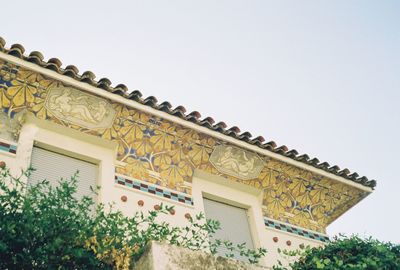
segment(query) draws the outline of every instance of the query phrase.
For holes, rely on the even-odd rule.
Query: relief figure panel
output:
[[[45,102],[45,106],[53,115],[62,120],[91,129],[98,128],[107,128],[111,126],[114,120],[116,113],[110,104],[105,100],[101,98],[87,94],[79,90],[69,87],[50,88]]]
[[[210,161],[217,170],[221,172],[238,178],[243,180],[247,180],[257,178],[261,171],[264,166],[264,162],[257,154],[245,151],[237,147],[231,146],[221,145],[215,147],[210,157]]]

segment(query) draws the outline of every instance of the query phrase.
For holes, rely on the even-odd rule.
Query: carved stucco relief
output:
[[[112,125],[116,112],[108,102],[101,98],[87,94],[79,90],[68,87],[59,87],[50,89],[45,102],[46,107],[53,115],[62,120],[84,127],[91,129],[98,128],[107,128]]]
[[[249,152],[233,146],[221,145],[215,147],[210,157],[210,161],[217,170],[223,173],[236,177],[240,179],[245,180],[253,179],[258,177],[264,165],[263,161],[257,154]]]
[[[24,110],[15,114],[13,118],[10,118],[5,112],[1,111],[0,112],[0,138],[13,142],[18,142],[18,138],[22,125],[23,124],[25,120],[25,116],[26,112]]]

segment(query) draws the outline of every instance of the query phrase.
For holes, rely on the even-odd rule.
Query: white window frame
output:
[[[98,165],[98,171],[96,185],[100,186],[100,190],[97,198],[97,202],[108,203],[114,201],[118,194],[112,194],[115,193],[114,183],[117,143],[108,141],[91,135],[84,134],[75,130],[52,123],[48,121],[40,120],[30,116],[26,121],[21,130],[17,157],[19,168],[25,170],[30,166],[32,150],[34,145],[44,149],[92,163]]]
[[[248,185],[239,183],[232,180],[204,172],[196,169],[193,176],[193,184],[192,191],[196,211],[205,213],[203,198],[210,199],[219,202],[238,207],[247,210],[248,221],[253,242],[254,248],[265,247],[263,239],[265,239],[265,227],[263,222],[262,207],[262,191]],[[260,263],[265,265],[265,259],[261,259]]]

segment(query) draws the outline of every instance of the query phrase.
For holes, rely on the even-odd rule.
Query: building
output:
[[[167,220],[176,225],[187,223],[186,217],[204,211],[207,217],[220,220],[223,227],[220,237],[225,237],[237,242],[246,241],[250,247],[267,247],[268,253],[264,265],[273,265],[279,257],[277,249],[296,249],[303,245],[319,246],[327,242],[326,227],[373,191],[376,182],[314,158],[271,142],[265,142],[261,136],[255,138],[248,132],[242,132],[236,127],[227,128],[224,122],[215,123],[211,117],[202,118],[198,112],[187,113],[182,105],[174,108],[167,102],[158,103],[155,97],[142,98],[140,91],[128,92],[127,87],[121,84],[113,87],[107,77],[96,81],[93,73],[89,71],[80,74],[75,66],[62,67],[60,60],[53,58],[46,61],[40,52],[32,52],[26,56],[22,45],[15,44],[6,49],[4,40],[0,39],[0,100],[1,106],[0,159],[5,161],[15,174],[32,165],[37,170],[29,181],[70,177],[78,168],[80,172],[79,193],[86,193],[90,186],[99,185],[101,189],[96,200],[103,203],[114,202],[127,216],[139,210],[146,211],[161,203],[175,206],[175,210]]]

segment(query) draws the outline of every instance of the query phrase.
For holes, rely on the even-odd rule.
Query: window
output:
[[[45,179],[49,181],[51,185],[55,186],[61,178],[65,179],[69,179],[79,170],[77,189],[77,198],[80,198],[85,195],[89,195],[93,196],[91,191],[91,187],[96,188],[97,170],[97,165],[84,161],[37,147],[34,147],[32,152],[31,165],[35,170],[29,178],[28,183],[33,184],[44,180]]]
[[[247,210],[242,208],[237,207],[223,203],[208,199],[204,198],[204,204],[205,214],[207,219],[212,219],[220,221],[221,226],[221,230],[217,231],[214,237],[217,239],[225,240],[229,240],[236,244],[240,244],[246,242],[247,248],[253,249],[254,247],[247,215]],[[221,247],[217,251],[218,255],[225,256],[228,252],[225,248]],[[234,254],[234,258],[243,261],[247,261],[247,259],[243,257],[238,254]]]

